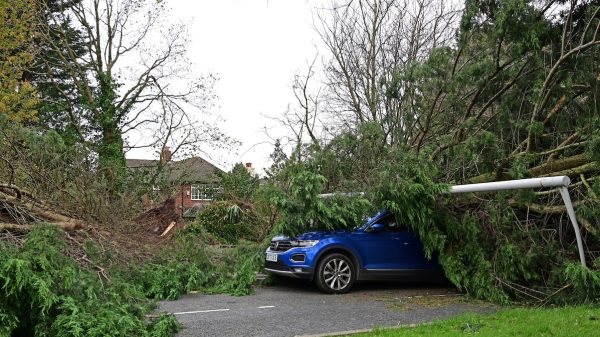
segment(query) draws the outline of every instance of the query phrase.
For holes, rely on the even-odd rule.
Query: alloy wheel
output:
[[[324,267],[323,274],[325,284],[332,290],[339,291],[345,288],[350,284],[352,275],[352,271],[350,266],[345,260],[338,258],[334,258],[327,262]]]

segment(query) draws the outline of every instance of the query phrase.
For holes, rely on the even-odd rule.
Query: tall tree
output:
[[[250,173],[243,163],[236,163],[230,171],[226,173],[220,172],[218,174],[220,178],[220,184],[222,189],[220,193],[220,198],[233,201],[237,203],[247,203],[251,202],[259,186],[259,181],[258,177]]]
[[[419,95],[417,83],[410,78],[415,65],[427,58],[432,49],[448,46],[452,43],[452,29],[457,24],[458,12],[443,1],[373,0],[375,1],[332,1],[329,7],[318,12],[317,28],[332,57],[325,67],[329,93],[328,98],[330,106],[342,124],[351,126],[358,123],[375,122],[385,130],[388,143],[409,143],[415,136],[415,132],[420,126],[417,119],[419,113],[415,96]]]
[[[84,41],[81,32],[74,26],[72,18],[67,14],[68,10],[82,1],[78,0],[38,0],[36,8],[39,21],[38,30],[44,31],[43,35],[38,34],[35,40],[37,55],[33,62],[23,74],[23,78],[35,86],[40,98],[40,103],[38,107],[38,118],[37,125],[57,131],[71,145],[83,136],[80,131],[82,123],[81,116],[84,109],[82,99],[78,93],[77,88],[71,80],[66,69],[59,55],[48,41],[58,41],[65,39],[74,52],[76,57],[80,58],[85,55]]]
[[[596,60],[600,51],[600,21],[598,7],[594,2],[574,1],[563,4],[552,1],[544,4],[517,0],[502,2],[468,2],[459,33],[459,49],[442,64],[446,69],[457,69],[431,89],[445,94],[436,102],[423,104],[435,105],[438,127],[425,137],[434,147],[433,158],[445,157],[444,161],[457,166],[447,172],[457,172],[460,165],[461,179],[472,177],[471,181],[492,180],[554,174],[574,174],[589,173],[596,170],[591,158],[583,155],[598,122],[598,90],[597,77],[600,72]],[[457,154],[465,151],[478,152],[470,159],[456,162]],[[427,97],[433,96],[430,90]]]
[[[19,123],[32,122],[37,116],[36,108],[37,100],[33,86],[28,81],[23,81],[22,76],[24,72],[33,61],[36,55],[36,51],[34,42],[36,14],[33,0],[19,0],[12,2],[0,1],[0,122],[4,119]]]
[[[148,0],[83,0],[79,1],[59,1],[60,6],[53,8],[48,7],[53,3],[43,3],[48,20],[41,32],[43,42],[55,56],[63,72],[75,89],[73,93],[63,92],[64,101],[69,102],[74,96],[77,107],[66,112],[74,114],[68,118],[69,126],[82,142],[92,145],[98,155],[99,170],[108,181],[113,182],[116,191],[120,190],[125,168],[125,134],[154,125],[154,134],[164,134],[172,140],[182,137],[191,148],[202,140],[222,139],[221,134],[214,135],[215,129],[199,125],[192,112],[202,110],[213,99],[212,88],[214,77],[191,78],[189,62],[186,55],[187,38],[185,25],[166,23],[166,6],[164,2]],[[78,27],[83,43],[73,44],[73,31],[63,24],[71,17],[73,21],[72,26]],[[155,146],[158,140],[148,137],[153,141],[147,142],[141,146]],[[156,132],[160,127],[169,128],[172,132]],[[164,123],[166,115],[174,123]],[[64,83],[59,77],[55,82]],[[86,50],[82,55],[80,47]]]

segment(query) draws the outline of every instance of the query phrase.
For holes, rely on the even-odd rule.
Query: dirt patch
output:
[[[385,300],[386,308],[396,310],[410,310],[418,307],[437,308],[464,303],[468,303],[469,301],[463,294],[428,294],[426,295],[420,295],[401,297],[391,298]]]
[[[482,306],[492,305],[486,302],[474,299],[464,294],[460,293],[457,289],[452,287],[426,288],[415,287],[400,289],[397,288],[380,291],[372,291],[369,289],[356,291],[350,294],[359,300],[383,302],[387,309],[403,311],[426,307],[427,308],[440,308],[462,304]]]

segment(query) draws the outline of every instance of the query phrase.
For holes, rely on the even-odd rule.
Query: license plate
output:
[[[277,262],[277,259],[278,255],[273,253],[266,253],[266,261],[275,262]]]

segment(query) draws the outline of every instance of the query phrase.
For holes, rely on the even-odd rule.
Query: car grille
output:
[[[290,241],[272,241],[270,245],[270,250],[275,251],[286,251],[293,247]]]
[[[276,270],[287,271],[289,271],[289,267],[284,264],[283,261],[274,262],[270,261],[265,261],[265,268]]]

